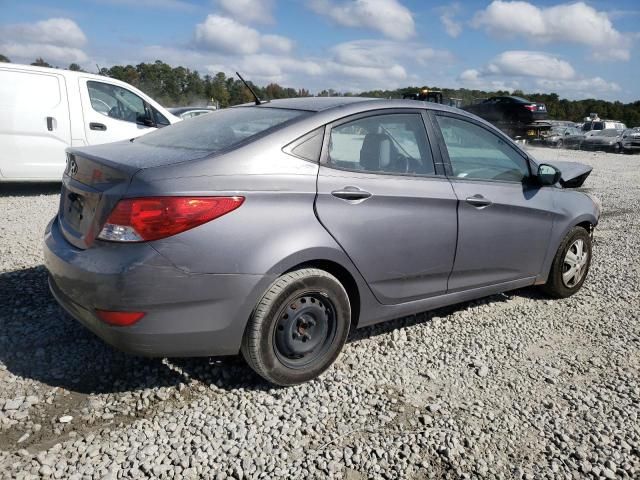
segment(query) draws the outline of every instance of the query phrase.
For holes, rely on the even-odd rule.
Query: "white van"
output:
[[[149,131],[180,121],[155,101],[129,84],[108,77],[73,71],[6,63],[0,63],[0,181],[57,181],[61,179],[66,163],[65,149],[70,146],[81,146],[101,144],[140,136]]]

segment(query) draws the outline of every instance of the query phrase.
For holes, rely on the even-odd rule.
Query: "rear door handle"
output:
[[[492,204],[491,200],[490,200],[479,194],[476,194],[472,196],[467,198],[466,197],[466,202],[471,205],[477,208],[483,208],[491,205]]]
[[[333,191],[332,190],[331,194],[336,197],[346,200],[359,200],[366,199],[372,196],[370,192],[362,190],[357,187],[351,186],[347,186],[342,189]]]
[[[48,131],[53,131],[53,117],[49,116],[45,118],[47,119],[46,120],[47,126]]]
[[[106,131],[107,129],[106,125],[105,125],[101,123],[91,122],[89,125],[89,126],[91,130]]]

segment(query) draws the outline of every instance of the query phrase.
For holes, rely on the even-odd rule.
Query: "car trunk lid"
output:
[[[165,166],[188,161],[206,156],[208,152],[199,150],[174,149],[165,147],[161,148],[127,141],[84,148],[69,149],[67,156],[67,164],[63,178],[60,205],[58,214],[61,228],[66,239],[73,245],[82,249],[88,248],[93,244],[108,216],[118,202],[125,194],[134,175],[143,169]]]
[[[84,249],[90,247],[97,236],[104,221],[117,202],[125,193],[131,178],[139,168],[122,166],[117,168],[100,159],[70,152],[67,156],[67,165],[63,178],[58,217],[62,231],[66,239],[76,247]]]

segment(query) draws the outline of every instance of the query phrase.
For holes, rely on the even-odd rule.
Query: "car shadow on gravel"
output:
[[[221,388],[231,390],[242,388],[264,390],[272,388],[251,370],[240,357],[171,359],[146,358],[123,353],[111,347],[91,332],[80,325],[58,305],[49,292],[46,269],[42,266],[20,270],[0,273],[0,363],[14,375],[78,393],[113,393],[188,384],[192,378],[208,385],[214,384]]]
[[[189,385],[193,379],[206,386],[213,385],[225,390],[247,389],[252,390],[269,390],[273,387],[252,371],[240,357],[157,359],[128,355],[113,348],[78,323],[59,307],[49,292],[46,269],[42,266],[22,270],[0,273],[0,362],[14,375],[78,393],[115,393],[162,387],[177,387],[181,384]],[[537,299],[544,299],[536,290],[531,288],[485,298],[394,320],[352,331],[347,342],[355,342],[448,315],[473,306],[493,304],[505,301],[514,295]]]
[[[44,195],[59,194],[61,189],[61,182],[45,182],[43,183],[8,183],[0,184],[0,197],[15,196],[29,196]]]

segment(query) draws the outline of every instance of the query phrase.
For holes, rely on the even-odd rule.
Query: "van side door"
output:
[[[49,73],[0,67],[0,136],[0,178],[10,180],[61,180],[66,163],[65,150],[71,143],[70,116],[65,78],[53,70]]]

